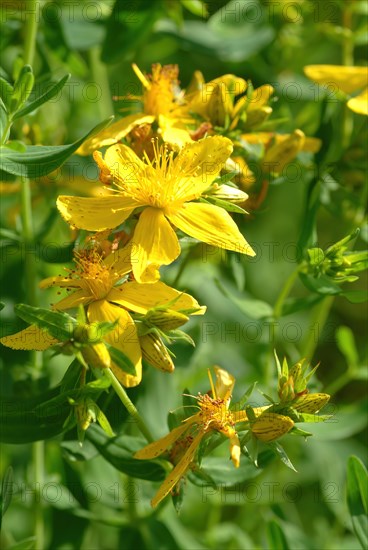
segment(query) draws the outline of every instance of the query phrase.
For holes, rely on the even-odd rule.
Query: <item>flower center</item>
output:
[[[228,409],[225,401],[219,398],[215,399],[211,398],[208,394],[198,396],[198,402],[201,409],[201,418],[206,427],[209,427],[214,430],[225,431],[229,426],[234,424],[231,412]]]
[[[95,300],[104,299],[113,286],[119,275],[113,271],[113,266],[110,268],[104,264],[102,255],[94,249],[87,249],[75,254],[76,269],[71,271],[71,273],[81,280],[86,291],[88,291]]]
[[[148,76],[149,87],[145,91],[143,95],[144,109],[144,113],[157,117],[160,115],[167,115],[176,107],[175,98],[175,90],[178,85],[178,66],[174,65],[167,65],[163,67],[159,64],[154,64],[152,67],[152,74]]]

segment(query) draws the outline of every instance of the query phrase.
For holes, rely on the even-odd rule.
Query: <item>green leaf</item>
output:
[[[112,346],[107,345],[110,356],[113,362],[121,369],[126,373],[135,376],[136,374],[136,370],[134,366],[129,357],[125,355],[122,351]]]
[[[197,485],[203,485],[203,481],[207,482],[201,478],[201,472],[212,481],[215,486],[222,486],[225,482],[226,486],[236,485],[245,481],[256,477],[261,474],[263,469],[269,465],[274,460],[275,456],[273,452],[269,451],[263,451],[258,458],[259,469],[257,468],[244,456],[242,455],[239,468],[235,468],[232,462],[226,458],[222,458],[211,456],[204,457],[199,471],[190,474],[190,480]]]
[[[30,103],[18,111],[12,116],[12,120],[16,120],[32,112],[39,107],[54,97],[60,92],[67,82],[72,75],[68,74],[63,77],[56,83],[46,92]]]
[[[349,302],[354,303],[363,303],[368,301],[368,294],[367,290],[358,290],[354,291],[343,291],[340,296],[344,296]]]
[[[302,310],[309,309],[318,303],[323,299],[323,296],[319,294],[311,294],[307,296],[299,298],[288,298],[284,303],[282,307],[282,311],[281,316],[283,317],[294,313]]]
[[[337,346],[342,354],[343,354],[349,367],[354,368],[358,365],[359,361],[358,353],[355,342],[354,335],[352,331],[349,327],[345,326],[340,326],[336,331]]]
[[[13,492],[13,470],[10,465],[5,472],[4,478],[3,478],[1,487],[0,502],[1,513],[0,514],[0,530],[2,523],[2,519],[6,512],[10,504],[12,498]]]
[[[353,529],[363,549],[368,548],[368,520],[367,516],[368,506],[367,502],[368,496],[368,475],[365,467],[358,457],[354,456],[350,456],[348,460],[347,469],[347,499],[349,511],[352,519]]]
[[[49,333],[52,336],[60,341],[68,340],[73,337],[73,331],[77,324],[76,320],[66,313],[53,311],[42,308],[38,308],[24,304],[19,304],[14,308],[17,315],[25,321],[31,324],[35,324],[40,328],[46,329]]]
[[[247,214],[247,213],[244,209],[237,205],[232,202],[217,198],[211,195],[206,195],[206,199],[200,197],[199,202],[208,203],[209,203],[222,208],[226,210],[226,211],[243,214]]]
[[[8,550],[31,550],[35,548],[36,538],[33,536],[24,539],[18,542],[13,545],[8,547]]]
[[[13,86],[0,76],[0,96],[3,103],[6,109],[4,110],[8,110],[10,106],[10,101],[14,91]]]
[[[273,313],[272,307],[267,303],[263,301],[254,299],[246,298],[238,298],[226,289],[219,280],[215,280],[216,284],[226,297],[233,303],[246,315],[251,318],[256,319],[263,319],[272,317]]]
[[[124,434],[122,434],[114,438],[110,438],[97,426],[93,425],[86,431],[86,438],[93,443],[103,457],[118,470],[136,478],[154,481],[162,481],[166,476],[166,470],[158,461],[140,460],[132,458],[133,453],[143,447],[145,443],[140,439]]]
[[[64,431],[64,423],[70,411],[70,405],[65,401],[54,410],[43,410],[44,414],[40,415],[36,415],[36,408],[46,402],[58,396],[60,392],[60,387],[55,387],[34,397],[20,400],[2,396],[1,398],[2,406],[0,409],[0,442],[14,444],[23,444],[46,439],[56,436]]]
[[[320,248],[314,247],[316,248],[311,248],[307,250],[307,253],[309,257],[309,261],[310,265],[315,266],[319,265],[324,261],[325,257],[323,250]]]
[[[202,0],[181,0],[182,5],[189,11],[193,14],[203,18],[204,17],[208,16],[208,11],[206,6],[207,5],[202,2]]]
[[[106,37],[102,47],[101,60],[106,63],[113,63],[121,60],[133,54],[141,44],[145,42],[148,37],[151,33],[152,28],[161,11],[162,7],[161,2],[154,0],[147,2],[147,0],[136,0],[132,3],[126,2],[115,2],[111,15],[106,24]]]
[[[319,294],[326,295],[336,295],[342,292],[341,288],[327,277],[323,276],[316,278],[304,273],[299,273],[300,278],[306,287],[310,290]]]
[[[285,535],[282,529],[277,521],[271,520],[267,525],[267,537],[269,544],[269,550],[289,550],[289,546]]]
[[[23,154],[6,147],[0,147],[0,152],[2,157],[0,169],[7,173],[30,178],[31,179],[46,175],[60,167],[78,148],[84,141],[110,124],[114,117],[110,117],[96,126],[83,137],[71,144],[60,146],[27,146],[26,150]]]
[[[273,449],[280,459],[287,467],[295,472],[297,472],[296,468],[295,468],[281,444],[276,441],[272,441],[267,444]]]

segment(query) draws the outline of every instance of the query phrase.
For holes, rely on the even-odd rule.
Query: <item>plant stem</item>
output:
[[[33,64],[35,51],[37,31],[40,14],[40,9],[39,11],[40,4],[39,0],[28,0],[27,5],[27,18],[25,28],[24,58],[24,64]]]
[[[100,116],[103,120],[114,114],[114,110],[111,97],[111,93],[107,70],[106,65],[100,61],[101,48],[96,46],[89,50],[90,67],[93,79],[100,88],[101,96],[98,102],[98,107]]]
[[[44,460],[45,454],[44,441],[38,441],[32,444],[33,462],[33,471],[35,480],[34,485],[35,489],[34,516],[34,532],[36,545],[37,548],[42,549],[45,547],[44,536],[44,518],[42,502],[42,494],[44,482],[44,471],[45,467]]]
[[[348,369],[343,373],[335,380],[328,385],[327,386],[324,391],[329,394],[333,396],[334,395],[348,383],[349,383],[352,378],[352,369]]]
[[[111,370],[108,368],[104,371],[107,377],[109,378],[114,389],[119,398],[128,411],[130,415],[134,418],[140,431],[144,435],[148,442],[152,442],[154,439],[151,434],[144,421],[141,417],[138,411],[135,406],[131,401],[126,392]]]
[[[344,36],[342,50],[342,62],[344,66],[354,66],[354,45],[352,37],[352,14],[350,2],[346,2],[343,12],[342,19],[342,23],[343,27],[346,32]],[[353,112],[344,104],[342,131],[343,138],[342,141],[343,150],[349,146],[353,129]]]
[[[270,384],[272,377],[273,359],[274,355],[273,355],[276,342],[277,321],[282,315],[282,310],[284,303],[286,299],[289,295],[293,287],[299,273],[300,265],[298,265],[290,274],[280,292],[274,306],[272,320],[270,324],[270,346],[266,362],[265,379],[265,384],[268,385]]]
[[[36,275],[36,260],[34,252],[34,232],[32,214],[31,194],[30,183],[28,179],[22,176],[21,181],[21,211],[24,251],[23,251],[25,260],[24,263],[24,269],[26,293],[28,303],[33,306],[37,306]]]
[[[37,279],[36,260],[34,252],[34,229],[33,225],[30,183],[27,178],[21,177],[21,209],[23,240],[25,256],[24,266],[26,295],[28,303],[33,306],[37,305]],[[32,444],[34,484],[35,489],[34,508],[34,530],[36,546],[41,549],[45,547],[44,532],[44,516],[41,498],[44,480],[44,464],[45,450],[43,441],[39,441]],[[40,5],[38,0],[28,0],[27,13],[28,14],[25,25],[24,60],[24,64],[32,65],[34,60],[38,23],[40,14],[39,9]],[[33,352],[31,358],[33,366],[39,371],[42,366],[41,354],[38,352]]]
[[[301,355],[311,361],[313,357],[315,350],[318,344],[319,338],[329,314],[331,308],[334,300],[334,296],[326,296],[320,303],[315,306],[314,313],[312,316],[310,324],[310,329],[307,337],[302,347],[302,351]]]
[[[290,274],[285,283],[278,297],[274,306],[273,315],[274,319],[280,318],[282,314],[282,310],[284,303],[290,292],[294,284],[299,272],[300,266],[298,265],[296,269]]]

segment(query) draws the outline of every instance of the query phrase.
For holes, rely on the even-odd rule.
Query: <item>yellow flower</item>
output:
[[[266,105],[274,90],[271,86],[267,84],[253,91],[250,97],[243,95],[247,88],[247,83],[244,79],[231,74],[227,74],[205,83],[202,75],[198,70],[195,75],[196,81],[195,90],[191,93],[187,93],[188,109],[191,113],[199,115],[203,118],[210,121],[213,126],[218,126],[231,131],[237,128],[239,122],[243,117],[245,125],[252,127],[262,122],[272,113],[272,109]]]
[[[336,85],[338,89],[347,94],[352,94],[361,91],[361,93],[349,99],[346,105],[357,114],[368,115],[368,67],[329,65],[309,65],[303,68],[306,76],[319,84],[325,84],[334,88]]]
[[[116,143],[129,134],[133,129],[142,125],[157,123],[159,127],[159,132],[165,142],[175,145],[179,148],[192,140],[184,124],[192,122],[186,111],[183,96],[178,87],[178,65],[168,65],[162,66],[158,63],[152,65],[152,74],[145,76],[135,64],[131,66],[144,87],[143,95],[138,97],[127,96],[126,99],[139,99],[142,103],[142,111],[124,117],[84,142],[76,152],[81,155],[87,155],[99,148]]]
[[[181,449],[180,457],[175,467],[163,483],[151,503],[153,507],[166,497],[186,472],[193,461],[198,446],[205,435],[214,432],[220,432],[230,440],[230,454],[235,467],[239,467],[240,459],[240,448],[239,439],[234,427],[236,423],[246,420],[245,411],[234,412],[229,409],[230,402],[235,380],[231,374],[219,367],[215,367],[216,379],[215,387],[210,376],[212,396],[198,394],[197,400],[199,408],[199,412],[183,421],[181,425],[174,429],[167,435],[136,452],[134,456],[139,459],[153,459],[164,453],[169,447],[174,446],[174,456],[176,442]],[[182,451],[184,435],[186,439],[184,454]]]
[[[207,203],[196,202],[209,187],[220,171],[232,151],[232,142],[226,138],[215,136],[185,146],[174,159],[174,153],[155,147],[155,158],[152,162],[146,157],[144,163],[129,147],[119,144],[111,147],[106,151],[104,160],[99,152],[95,152],[95,158],[101,169],[101,178],[111,177],[117,188],[108,196],[103,196],[99,199],[68,196],[59,196],[57,203],[60,213],[72,226],[92,231],[100,231],[117,227],[129,217],[136,208],[144,207],[140,215],[132,237],[132,265],[134,276],[138,282],[154,282],[159,278],[158,267],[170,264],[180,255],[180,245],[173,226],[194,238],[214,246],[254,256],[254,251],[241,234],[232,218],[223,208]]]
[[[70,277],[50,277],[40,283],[41,288],[56,286],[73,291],[52,307],[58,310],[64,310],[77,307],[81,304],[88,307],[87,314],[90,323],[105,321],[113,322],[118,319],[118,323],[115,329],[105,335],[104,341],[121,351],[127,356],[135,367],[136,376],[126,373],[112,361],[111,368],[115,375],[124,386],[131,387],[140,383],[142,375],[142,354],[135,323],[128,311],[144,314],[152,308],[170,303],[170,309],[177,310],[197,309],[196,314],[201,314],[205,313],[205,307],[200,307],[197,301],[189,295],[171,288],[161,282],[148,285],[128,280],[121,282],[131,271],[130,256],[130,246],[108,255],[104,260],[94,249],[86,250],[76,255],[76,269],[70,271]]]

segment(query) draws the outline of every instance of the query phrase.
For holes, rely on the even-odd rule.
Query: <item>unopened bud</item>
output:
[[[165,372],[171,372],[175,369],[173,362],[169,353],[166,347],[163,343],[161,339],[157,334],[153,333],[149,333],[140,337],[139,339],[143,357],[149,364],[158,369]]]
[[[89,366],[96,368],[110,368],[111,364],[111,360],[110,355],[107,348],[105,344],[101,342],[93,345],[83,346],[81,352],[83,358]]]
[[[184,324],[189,320],[188,316],[184,314],[170,309],[164,310],[154,310],[154,309],[147,312],[145,319],[150,323],[163,331],[167,331],[174,330],[178,328]]]

